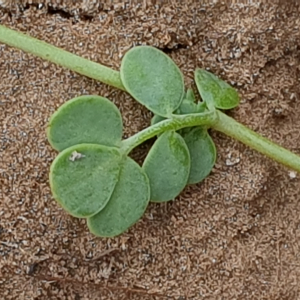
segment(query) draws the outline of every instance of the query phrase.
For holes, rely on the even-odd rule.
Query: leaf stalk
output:
[[[183,128],[188,127],[198,126],[205,125],[209,127],[213,126],[217,121],[218,116],[215,110],[207,112],[194,114],[182,115],[172,115],[173,118],[162,121],[151,126],[146,128],[127,139],[122,141],[121,149],[122,153],[127,154],[133,150],[133,149],[147,140],[164,132],[170,130],[176,131]]]
[[[0,24],[0,42],[34,55],[66,68],[75,72],[99,81],[125,91],[125,89],[120,78],[119,72],[110,68],[81,57],[59,48],[25,34],[10,29]]]
[[[266,138],[251,130],[245,126],[220,111],[217,110],[218,117],[217,122],[212,125],[213,129],[221,132],[243,143],[253,149],[278,162],[300,173],[300,157],[297,155],[273,142]]]

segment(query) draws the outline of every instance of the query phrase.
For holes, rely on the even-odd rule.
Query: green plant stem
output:
[[[202,125],[206,124],[217,130],[242,142],[252,148],[282,164],[300,173],[300,157],[286,149],[270,141],[251,130],[219,111],[215,111],[217,113],[204,115],[202,114],[184,115],[161,122],[143,130],[135,135],[122,142],[122,148],[127,154],[136,145],[138,145],[144,141],[166,130],[174,129],[175,130],[189,126]],[[0,25],[0,41],[6,44],[37,56],[67,68],[76,72],[120,89],[125,90],[120,78],[120,74],[116,71],[58,48],[39,40]]]
[[[217,115],[216,110],[208,112],[184,115],[173,115],[171,119],[168,119],[155,124],[137,133],[126,140],[122,141],[121,150],[126,155],[133,149],[147,140],[155,136],[168,130],[178,130],[187,127],[197,126],[202,125],[206,125],[210,127],[217,122]]]
[[[4,26],[0,25],[0,42],[19,49],[64,67],[78,73],[97,80],[122,90],[125,90],[121,80],[119,72],[102,65],[83,58],[37,39],[16,31],[10,29]]]
[[[300,173],[300,157],[297,155],[282,147],[277,144],[272,142],[246,127],[227,115],[217,110],[218,120],[213,124],[212,128],[225,134],[237,140],[238,140],[261,153],[278,162]]]

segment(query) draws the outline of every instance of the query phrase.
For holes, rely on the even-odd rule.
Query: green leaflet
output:
[[[197,105],[195,101],[195,96],[192,89],[188,89],[182,102],[180,106],[176,111],[177,114],[185,114],[196,113],[197,111]]]
[[[151,120],[151,125],[153,125],[160,122],[164,120],[165,120],[167,119],[158,115],[154,115]]]
[[[79,144],[66,149],[59,154],[53,162],[50,169],[50,183],[52,194],[59,204],[69,213],[73,216],[81,218],[89,217],[102,210],[109,200],[118,180],[120,168],[121,155],[117,149],[100,145],[88,144]]]
[[[195,103],[190,101],[186,99],[184,99],[181,104],[179,108],[176,111],[177,114],[187,114],[200,113],[205,111],[206,109],[206,103],[202,102]]]
[[[140,46],[138,47],[134,47],[125,54],[121,64],[120,73],[121,79],[128,93],[139,102],[144,105],[155,114],[164,117],[168,117],[179,107],[184,95],[184,81],[182,73],[174,62],[165,54],[161,51],[155,48],[147,46]]]
[[[204,102],[200,102],[196,103],[195,95],[194,94],[193,90],[189,88],[186,93],[185,97],[180,106],[178,110],[178,114],[184,114],[199,113],[204,112],[207,108],[206,103]]]
[[[206,129],[202,127],[195,127],[185,131],[182,134],[189,150],[191,161],[191,167],[188,182],[188,184],[193,184],[198,183],[208,176],[212,169],[215,163],[216,159],[216,149],[213,141],[209,135]]]
[[[89,96],[83,96],[72,99],[63,104],[52,116],[49,123],[47,131],[48,140],[53,148],[59,151],[61,151],[71,146],[84,143],[99,144],[110,146],[117,146],[120,144],[122,136],[122,120],[120,112],[112,102],[105,98],[93,95]]]
[[[194,103],[196,102],[195,95],[193,89],[189,88],[188,88],[186,92],[185,99],[191,102],[195,102]]]
[[[188,148],[183,138],[177,133],[173,131],[169,131],[164,133],[158,138],[149,152],[144,162],[143,167],[149,179],[151,195],[151,201],[156,202],[165,202],[174,199],[184,188],[187,183],[190,171],[190,157]]]
[[[184,99],[181,104],[179,108],[176,111],[177,114],[187,114],[196,113],[197,111],[197,104],[186,99]]]
[[[87,223],[90,230],[95,235],[103,237],[112,237],[121,234],[140,219],[144,213],[150,198],[150,190],[148,178],[140,166],[130,158],[128,156],[122,165],[119,177],[119,180],[117,184],[110,200],[104,209],[92,217],[88,219]]]
[[[230,109],[238,106],[239,102],[239,96],[236,90],[227,83],[211,73],[205,70],[201,69],[196,69],[195,74],[195,78],[196,84],[200,94],[203,101],[207,103],[208,107],[212,106],[216,108],[223,109]]]

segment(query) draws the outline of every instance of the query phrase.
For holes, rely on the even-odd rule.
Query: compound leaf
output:
[[[145,106],[154,113],[163,117],[168,117],[179,107],[184,95],[184,82],[182,73],[173,61],[165,54],[161,51],[153,47],[145,46],[141,46],[133,48],[126,53],[122,61],[120,72],[122,82],[128,93],[139,102]]]
[[[215,163],[216,159],[216,149],[213,141],[207,132],[206,128],[200,127],[194,127],[189,130],[183,131],[182,135],[186,143],[189,150],[191,161],[191,167],[188,182],[189,184],[193,184],[198,183],[208,176],[212,169]]]
[[[151,195],[151,201],[156,202],[165,202],[174,199],[184,188],[187,183],[190,171],[190,157],[188,148],[183,138],[177,133],[173,131],[169,131],[164,133],[158,138],[149,152],[144,162],[143,167],[149,179]]]
[[[121,155],[117,148],[108,147],[100,145],[90,144],[79,144],[66,149],[59,154],[53,162],[50,169],[50,185],[53,196],[64,209],[73,216],[81,218],[89,217],[97,213],[105,207],[111,196],[118,179],[120,168]]]
[[[230,109],[238,106],[239,102],[239,96],[236,90],[227,83],[208,71],[201,69],[196,69],[195,74],[195,81],[200,94],[203,101],[207,103],[208,107],[212,104],[215,108],[224,109]]]
[[[53,148],[59,151],[61,151],[71,146],[84,143],[99,144],[110,146],[117,146],[120,144],[122,136],[122,120],[121,115],[117,107],[112,102],[105,98],[98,96],[91,95],[89,96],[82,96],[69,100],[58,109],[51,117],[47,131],[48,140]]]
[[[103,237],[111,237],[116,236],[124,232],[141,218],[144,213],[150,198],[150,190],[148,178],[145,173],[139,165],[127,156],[120,170],[119,180],[111,197],[111,198],[105,208],[95,215],[88,219],[87,223],[90,230],[95,235]]]

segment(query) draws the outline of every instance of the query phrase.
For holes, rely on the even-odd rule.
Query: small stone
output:
[[[290,171],[289,173],[289,177],[292,179],[296,178],[297,177],[297,173],[294,171]]]
[[[70,161],[74,161],[82,158],[86,156],[85,155],[81,155],[83,154],[76,152],[78,151],[73,151],[71,156],[69,158]]]

